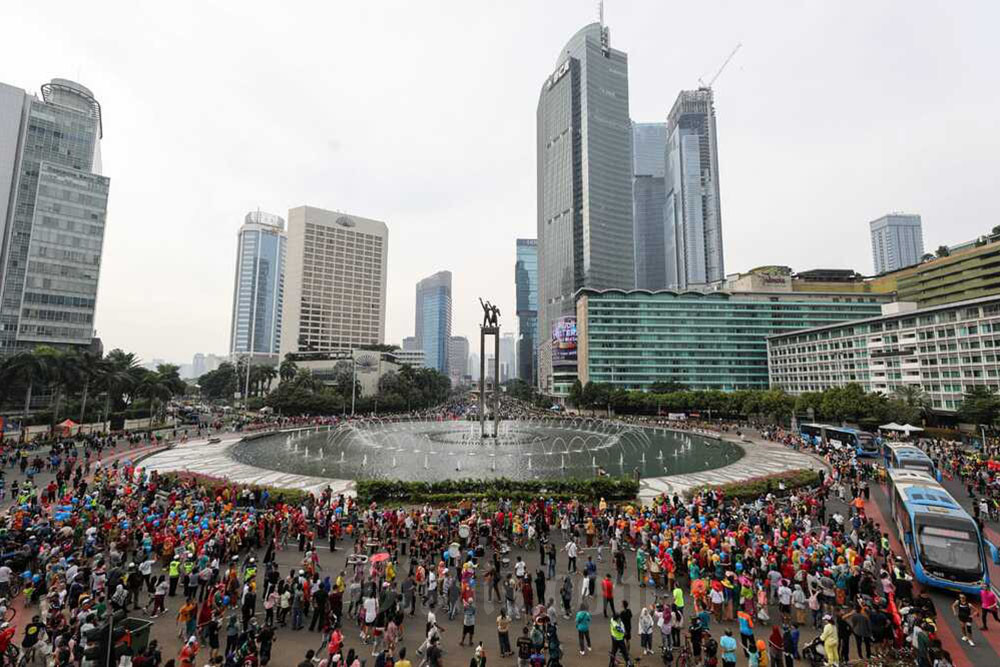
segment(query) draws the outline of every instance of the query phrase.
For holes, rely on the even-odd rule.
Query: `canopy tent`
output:
[[[904,427],[894,422],[890,422],[890,423],[882,425],[879,428],[883,430],[904,431]]]
[[[923,428],[915,426],[909,424],[905,424],[900,428],[908,435],[914,432],[920,432],[924,430]]]
[[[78,425],[78,424],[70,419],[66,419],[58,425],[61,427],[66,428],[71,428]]]

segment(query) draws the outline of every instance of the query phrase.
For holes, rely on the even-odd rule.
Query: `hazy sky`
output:
[[[477,295],[499,303],[505,330],[514,330],[514,239],[536,236],[535,113],[539,89],[571,34],[597,17],[593,0],[237,2],[175,0],[169,3],[5,0],[1,10],[0,81],[34,91],[53,76],[75,79],[94,90],[104,113],[103,161],[111,192],[96,325],[107,349],[121,347],[151,357],[189,363],[193,353],[227,351],[237,230],[248,210],[259,208],[285,216],[289,207],[307,204],[384,220],[390,228],[386,342],[414,333],[414,283],[438,269],[454,272],[454,333],[472,336],[481,317]],[[628,53],[631,115],[637,121],[663,121],[678,91],[712,75],[738,41],[744,46],[715,85],[726,271],[730,273],[773,262],[802,270],[824,266],[872,271],[867,221],[896,209],[923,215],[925,248],[967,240],[999,223],[1000,88],[998,82],[1000,2],[669,2],[609,0],[605,9],[613,46]]]

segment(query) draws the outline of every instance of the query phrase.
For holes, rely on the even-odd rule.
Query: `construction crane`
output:
[[[706,84],[700,76],[698,80],[701,88],[711,88],[712,86],[733,58],[742,45],[741,41],[730,53],[713,77]]]

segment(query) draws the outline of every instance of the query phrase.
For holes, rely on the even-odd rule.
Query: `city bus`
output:
[[[940,484],[924,471],[891,468],[888,472],[891,515],[915,578],[922,584],[977,596],[981,586],[989,586],[989,569],[985,551],[988,547],[991,560],[1000,565],[1000,556],[997,547],[982,537],[974,520]]]
[[[869,432],[847,427],[840,427],[823,424],[801,424],[800,429],[800,436],[814,445],[820,444],[825,441],[830,443],[834,448],[849,447],[853,448],[858,457],[877,457],[880,451],[873,434]]]
[[[922,450],[914,445],[903,443],[892,443],[888,442],[883,445],[884,464],[887,469],[919,470],[925,472],[939,482],[943,479],[941,474],[929,456]]]

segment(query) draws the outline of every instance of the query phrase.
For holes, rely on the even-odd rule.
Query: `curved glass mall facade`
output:
[[[676,382],[695,390],[767,389],[769,385],[767,339],[770,335],[880,315],[881,305],[892,298],[886,295],[846,295],[767,292],[608,290],[581,289],[577,293],[578,370],[581,382],[611,383],[625,389],[649,390],[655,382]]]

